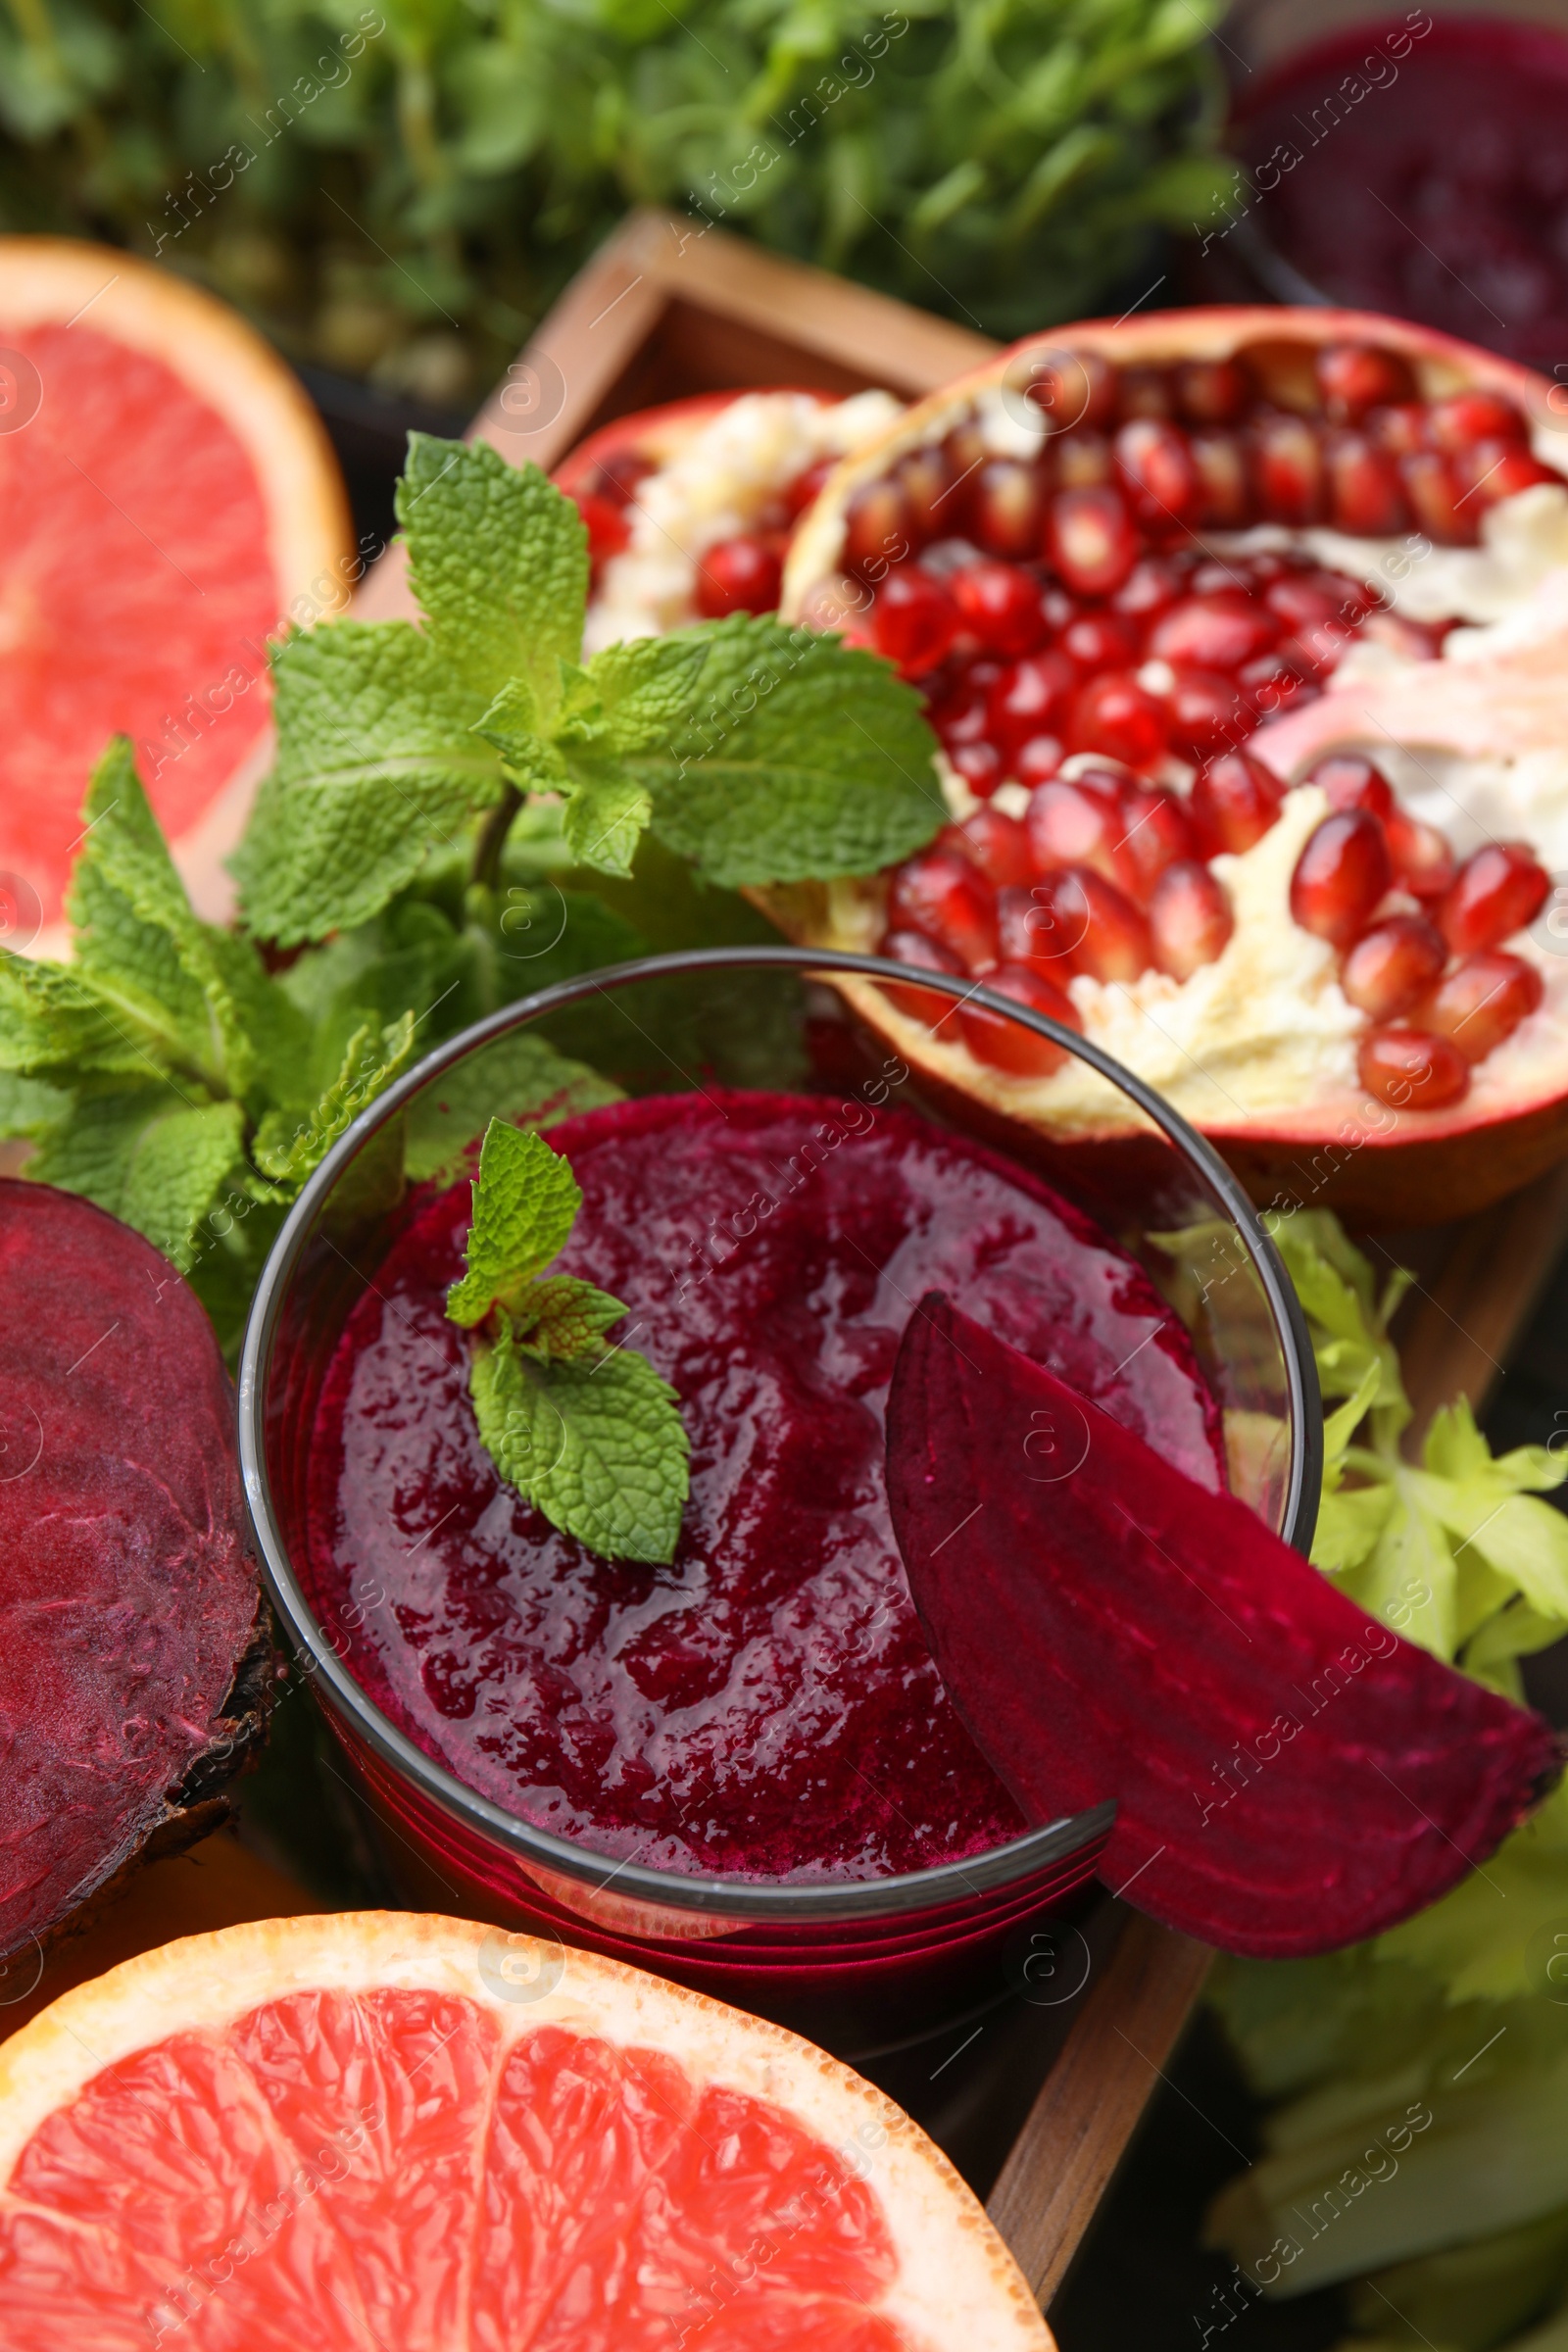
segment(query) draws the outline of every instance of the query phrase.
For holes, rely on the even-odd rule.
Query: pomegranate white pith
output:
[[[987,809],[1029,821],[1037,857],[1029,876],[1052,944],[1072,946],[1084,908],[1063,926],[1054,897],[1065,853],[1039,813],[1042,782],[1130,768],[1131,818],[1100,848],[1102,872],[1121,837],[1147,847],[1152,800],[1170,816],[1164,908],[1121,875],[1123,904],[1090,908],[1087,951],[1032,966],[1066,992],[1072,1023],[1154,1084],[1245,1164],[1257,1145],[1265,1176],[1281,1149],[1348,1134],[1383,1152],[1506,1123],[1528,1156],[1467,1171],[1461,1191],[1501,1192],[1552,1156],[1568,1076],[1568,968],[1548,928],[1527,931],[1568,852],[1568,493],[1552,461],[1563,447],[1538,378],[1396,322],[1322,314],[1189,313],[1041,338],[910,412],[879,446],[841,467],[799,532],[786,570],[785,611],[877,644],[928,692],[955,817]],[[1285,794],[1276,823],[1239,850],[1181,841],[1196,774],[1236,745],[1294,785],[1342,748],[1369,753],[1394,794],[1380,816],[1354,820],[1397,843],[1391,873],[1348,929],[1303,918],[1296,867],[1331,808],[1315,786]],[[930,1040],[906,991],[887,1025],[933,1071],[1024,1122],[1082,1139],[1126,1127],[1117,1097],[1080,1066],[1020,1068],[950,1018]],[[1451,940],[1446,997],[1416,993],[1398,959],[1429,916],[1445,931],[1433,875],[1497,841],[1522,843],[1541,869],[1501,936]],[[792,931],[840,946],[918,953],[919,931],[974,975],[998,960],[909,910],[909,889],[894,879],[778,899]],[[1456,1050],[1453,967],[1468,949],[1509,956],[1484,1018],[1470,973],[1470,1018]],[[1060,403],[1076,364],[1092,412],[1057,434],[1032,395]],[[1408,1036],[1419,1013],[1432,1044],[1412,1085]],[[1370,925],[1382,929],[1344,987],[1340,965]]]

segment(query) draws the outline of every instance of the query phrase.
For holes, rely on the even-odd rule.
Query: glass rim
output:
[[[1152,1088],[1091,1041],[1018,1003],[968,979],[843,951],[760,944],[679,951],[596,968],[506,1004],[435,1048],[361,1111],[309,1178],[270,1250],[246,1323],[237,1387],[238,1440],[245,1499],[270,1597],[311,1678],[323,1682],[334,1709],[376,1753],[450,1817],[506,1848],[518,1860],[633,1904],[730,1918],[740,1928],[872,1919],[947,1905],[1019,1882],[1107,1835],[1116,1817],[1114,1800],[1060,1818],[981,1854],[908,1873],[863,1881],[765,1881],[674,1871],[609,1857],[528,1822],[467,1787],[398,1729],[347,1670],[305,1594],[277,1523],[265,1450],[266,1392],[280,1316],[295,1268],[338,1178],[375,1134],[450,1065],[515,1028],[590,996],[647,981],[739,968],[845,976],[927,987],[1024,1025],[1094,1068],[1136,1104],[1214,1191],[1241,1235],[1269,1308],[1285,1367],[1290,1451],[1282,1538],[1305,1553],[1315,1524],[1323,1463],[1322,1406],[1304,1316],[1275,1246],[1247,1193],[1211,1146]]]

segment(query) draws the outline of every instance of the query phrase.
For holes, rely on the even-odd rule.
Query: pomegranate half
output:
[[[784,568],[783,615],[876,646],[925,690],[955,826],[896,875],[762,894],[790,937],[962,972],[1069,1020],[1164,1093],[1205,1133],[1258,1197],[1330,1205],[1362,1224],[1412,1224],[1471,1212],[1527,1182],[1568,1152],[1568,952],[1552,924],[1568,894],[1568,431],[1544,378],[1477,349],[1396,319],[1325,310],[1224,308],[1087,323],[1030,339],[914,407],[831,475],[795,533]],[[1051,1152],[1139,1162],[1146,1143],[1089,1070],[1043,1055],[1027,1073],[986,1059],[984,1016],[927,1027],[919,992],[852,982],[844,993],[938,1088],[956,1089]]]

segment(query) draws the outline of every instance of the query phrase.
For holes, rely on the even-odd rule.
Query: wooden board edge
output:
[[[1130,1911],[1098,1985],[1082,2007],[998,2179],[986,2208],[1043,2306],[1050,2307],[1194,2008],[1214,1955],[1209,1948]]]

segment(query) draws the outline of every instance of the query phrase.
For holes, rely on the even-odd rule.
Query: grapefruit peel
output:
[[[906,1328],[888,1404],[888,1489],[894,1528],[918,1611],[945,1683],[982,1751],[1033,1820],[1114,1797],[1119,1810],[1102,1868],[1107,1883],[1166,1924],[1238,1954],[1299,1958],[1369,1937],[1421,1910],[1488,1858],[1559,1774],[1561,1748],[1547,1726],[1367,1617],[1231,1494],[1206,1493],[1082,1396],[930,1293]]]
[[[105,2352],[153,2337],[223,2352],[377,2339],[411,2352],[495,2352],[500,2345],[674,2341],[701,2352],[765,2352],[788,2341],[820,2352],[924,2352],[978,2339],[992,2352],[1051,2352],[1053,2340],[1011,2257],[949,2163],[886,2096],[794,2034],[598,1956],[446,1918],[365,1913],[258,1923],[171,1943],[66,1994],[0,2049],[0,2280],[12,2352]]]

